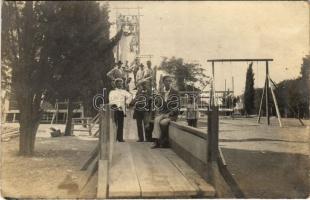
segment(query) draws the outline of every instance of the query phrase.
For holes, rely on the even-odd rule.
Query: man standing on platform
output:
[[[139,64],[140,66],[139,62],[139,58],[137,57],[136,57],[133,64],[130,65],[130,69],[132,69],[134,77],[134,82],[136,87],[137,85],[136,75],[139,69]]]
[[[147,68],[145,69],[144,78],[150,78],[151,79],[153,75],[153,71],[151,67],[151,61],[148,60],[147,63]]]
[[[143,80],[145,71],[144,70],[144,66],[141,62],[139,70],[136,75],[136,81],[137,83],[136,84],[138,85],[140,80],[141,82]]]
[[[140,81],[138,85],[138,90],[134,99],[130,104],[135,106],[134,111],[133,118],[136,119],[138,135],[139,140],[136,142],[143,142],[146,140],[147,142],[151,142],[152,136],[147,133],[150,133],[146,131],[147,126],[148,128],[149,118],[150,108],[149,97],[150,99],[149,91],[147,91],[146,82],[147,81]],[[144,134],[145,132],[145,136],[144,138]]]
[[[178,117],[180,104],[178,91],[172,88],[171,84],[173,79],[169,76],[164,76],[163,78],[164,90],[161,95],[162,99],[161,97],[162,102],[160,104],[160,115],[156,117],[154,121],[154,125],[153,138],[155,138],[155,143],[153,147],[151,148],[168,148],[169,146],[169,137],[168,133],[169,125],[170,121],[176,121]]]
[[[122,64],[124,64],[120,61],[118,61],[115,68],[114,68],[107,73],[107,76],[113,81],[118,78],[121,78],[124,82],[125,78],[125,74],[122,68]]]
[[[132,100],[132,95],[127,91],[123,89],[123,79],[121,78],[115,78],[114,83],[116,88],[109,93],[109,105],[110,103],[112,109],[115,111],[114,118],[117,128],[117,138],[116,138],[118,142],[124,142],[123,135],[124,119],[126,108],[126,107]]]

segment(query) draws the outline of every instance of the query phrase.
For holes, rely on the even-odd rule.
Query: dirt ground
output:
[[[96,188],[81,191],[86,181],[85,176],[87,172],[79,170],[96,144],[97,146],[97,139],[83,134],[75,136],[63,137],[50,137],[49,130],[50,125],[40,125],[36,139],[35,154],[33,157],[22,157],[18,156],[18,142],[19,138],[15,138],[7,142],[1,142],[1,156],[2,154],[1,171],[1,194],[3,197],[20,198],[75,198],[83,196],[89,198],[95,197]],[[63,129],[61,125],[59,129]]]
[[[276,118],[272,116],[270,127],[266,123],[266,118],[262,117],[261,124],[257,124],[257,118],[240,118],[232,119],[229,117],[220,117],[219,132],[219,144],[221,148],[229,170],[232,174],[246,198],[307,198],[310,193],[310,162],[309,157],[310,153],[309,149],[310,145],[310,120],[303,120],[305,126],[302,126],[297,119],[282,119],[283,128],[280,127]],[[200,120],[198,127],[207,133],[207,125],[205,120]]]
[[[229,169],[245,196],[245,198],[279,198],[283,199],[290,198],[308,198],[310,190],[309,171],[310,173],[309,157],[301,154],[293,154],[269,152],[252,151],[233,149],[229,149],[223,148],[223,153]]]
[[[264,124],[257,124],[255,118],[241,119],[228,119],[220,119],[220,145],[229,169],[247,198],[306,198],[309,194],[310,183],[309,142],[309,120],[305,121],[306,126],[301,127],[297,120],[291,119],[283,119],[284,128],[279,127],[275,118],[271,119],[271,127]],[[76,136],[51,138],[49,132],[50,125],[40,125],[37,135],[35,153],[34,157],[18,157],[18,137],[1,144],[1,195],[5,197],[24,198],[95,198],[96,192],[96,179],[91,180],[92,184],[84,189],[86,172],[79,170],[97,143],[97,139],[89,136],[84,132],[76,133]],[[137,134],[135,130],[125,122],[125,139],[135,139]],[[206,124],[203,120],[198,123],[201,129],[206,130]],[[64,125],[56,125],[63,131]]]

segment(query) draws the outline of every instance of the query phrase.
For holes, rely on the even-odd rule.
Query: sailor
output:
[[[116,138],[118,142],[124,142],[123,136],[124,118],[124,117],[126,113],[126,108],[132,100],[132,95],[127,91],[123,89],[123,79],[121,78],[117,78],[114,80],[115,88],[115,89],[110,91],[109,96],[109,102],[111,106],[111,110],[112,109],[115,111],[114,118],[117,128],[117,138]]]

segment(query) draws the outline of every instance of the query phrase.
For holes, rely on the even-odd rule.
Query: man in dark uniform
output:
[[[150,110],[149,95],[150,91],[148,91],[146,85],[146,81],[142,81],[138,83],[138,90],[136,96],[132,102],[130,103],[131,107],[133,104],[135,107],[133,118],[136,119],[139,140],[136,142],[143,142],[145,141],[150,142],[152,138],[152,137],[147,130],[146,132],[146,130],[149,125],[149,116]],[[144,138],[144,134],[145,132],[145,136]]]

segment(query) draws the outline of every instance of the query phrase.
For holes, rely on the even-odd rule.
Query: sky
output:
[[[295,78],[299,76],[302,58],[309,53],[309,5],[306,1],[290,2],[273,2],[259,1],[245,2],[241,1],[231,2],[200,1],[192,2],[183,1],[179,2],[161,2],[157,1],[151,2],[118,1],[109,3],[110,7],[110,21],[115,22],[115,7],[140,7],[141,21],[141,54],[153,54],[152,61],[153,65],[159,65],[163,57],[177,57],[189,62],[199,62],[206,71],[207,76],[211,74],[211,64],[206,62],[209,59],[260,58],[271,58],[275,60],[269,64],[271,78],[276,82],[286,79]],[[246,71],[249,63],[217,63],[215,67],[215,82],[216,90],[224,90],[226,78],[226,87],[231,89],[232,83],[232,77],[234,77],[235,94],[240,94],[244,91]],[[264,82],[265,68],[265,63],[254,63],[253,68],[255,79],[255,87],[262,87]],[[123,9],[122,13],[133,14],[134,10]],[[115,26],[111,26],[111,35],[115,34]]]

